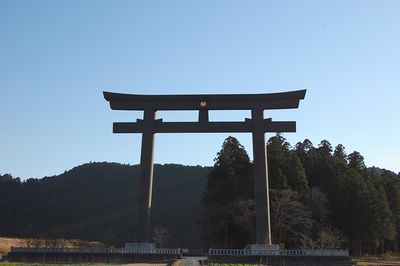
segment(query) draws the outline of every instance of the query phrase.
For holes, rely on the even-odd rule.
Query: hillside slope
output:
[[[137,191],[139,172],[139,166],[134,166],[103,162],[85,164],[74,168],[60,175],[38,179],[30,179],[24,182],[5,175],[0,178],[0,235],[8,236],[27,237],[65,238],[78,238],[86,240],[95,240],[118,246],[133,240],[135,221],[135,205],[137,201]],[[198,224],[200,209],[200,201],[209,168],[197,166],[186,166],[171,164],[165,165],[155,165],[153,193],[152,228],[160,226],[167,227],[171,235],[170,246],[183,246],[192,247],[194,243],[202,243]]]

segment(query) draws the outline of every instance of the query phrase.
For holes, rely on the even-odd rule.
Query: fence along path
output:
[[[11,252],[20,253],[78,253],[101,254],[181,254],[181,248],[174,249],[170,248],[144,249],[135,249],[113,248],[49,248],[37,247],[39,248],[33,247],[11,247]]]
[[[11,252],[18,253],[78,253],[101,254],[160,254],[183,255],[187,249],[173,248],[140,249],[109,248],[46,248],[24,247],[11,247]],[[210,248],[208,252],[208,256],[285,256],[349,256],[348,250],[261,250],[239,249],[214,249]]]
[[[348,250],[262,250],[240,249],[209,249],[209,255],[214,256],[275,256],[273,255],[280,256],[349,256]]]

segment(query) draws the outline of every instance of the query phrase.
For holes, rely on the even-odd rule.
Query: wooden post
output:
[[[154,139],[154,125],[156,112],[153,108],[144,110],[143,128],[141,150],[139,190],[139,197],[137,209],[137,216],[136,239],[136,243],[149,243],[150,223],[150,219],[152,200],[153,169],[153,161]]]
[[[253,146],[254,176],[255,182],[256,219],[256,244],[271,244],[270,216],[269,195],[268,177],[267,160],[265,138],[265,130],[263,125],[264,119],[263,109],[259,108],[253,108],[252,111],[253,132],[252,130]]]

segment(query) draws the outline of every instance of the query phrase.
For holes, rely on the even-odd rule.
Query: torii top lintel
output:
[[[277,109],[285,109],[298,108],[300,100],[304,99],[307,90],[299,90],[280,93],[256,94],[218,94],[196,95],[146,95],[128,94],[108,92],[104,91],[104,97],[110,104],[111,109],[116,110],[143,110],[147,109],[162,110],[199,110],[203,109],[214,110],[228,110]]]
[[[209,95],[143,95],[103,92],[105,98],[110,104],[111,109],[116,110],[144,110],[144,119],[139,119],[135,122],[114,122],[113,127],[113,133],[143,133],[148,132],[149,134],[158,133],[180,133],[245,132],[255,132],[257,129],[263,132],[296,132],[296,121],[274,121],[270,118],[264,119],[263,111],[267,109],[283,109],[298,108],[300,100],[305,98],[306,90],[293,91],[281,93],[259,94],[243,94],[225,95],[221,94]],[[155,113],[159,110],[199,110],[199,115],[198,122],[165,122],[161,119],[155,119]],[[208,110],[251,110],[252,114],[251,120],[246,118],[244,122],[215,122],[209,121]]]

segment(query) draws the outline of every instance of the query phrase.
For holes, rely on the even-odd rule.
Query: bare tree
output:
[[[290,243],[295,246],[301,246],[307,243],[311,238],[311,232],[314,220],[312,218],[312,214],[300,201],[297,193],[289,190],[275,190],[271,189],[271,209],[272,235],[275,242],[280,243]]]
[[[165,247],[166,243],[167,244],[171,237],[166,227],[157,227],[153,229],[152,234],[152,239],[154,242],[156,244],[160,247]]]
[[[57,248],[58,243],[57,239],[45,239],[44,242],[45,247],[48,248]]]
[[[82,248],[88,247],[87,243],[86,242],[86,241],[79,239],[77,240],[75,241],[77,241],[76,244],[77,247]]]
[[[45,240],[43,239],[32,239],[31,243],[32,247],[38,248],[39,247],[43,247],[47,246],[45,244]]]
[[[33,247],[34,246],[34,242],[35,240],[31,238],[27,238],[25,241],[26,248],[27,247]]]
[[[67,247],[68,244],[68,240],[64,239],[60,238],[62,239],[57,239],[57,247],[62,248],[63,248]]]
[[[319,240],[315,240],[308,234],[306,234],[300,233],[299,236],[300,247],[303,249],[312,249],[312,250],[320,248]]]
[[[326,229],[321,231],[319,235],[320,248],[325,249],[339,249],[346,240],[342,233],[338,230],[335,228],[328,226]]]

